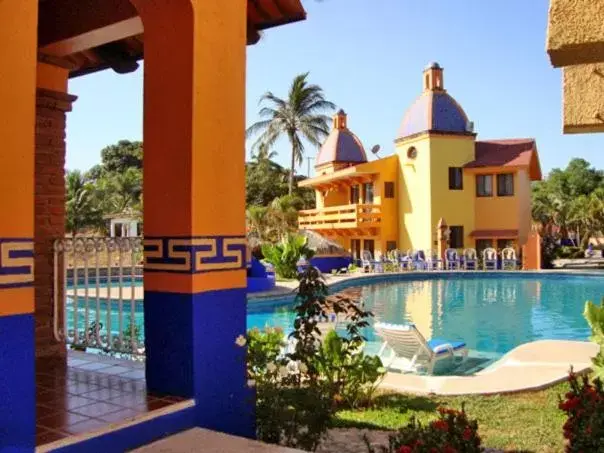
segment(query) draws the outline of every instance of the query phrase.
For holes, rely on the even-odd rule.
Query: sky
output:
[[[444,87],[462,106],[475,127],[479,139],[535,137],[543,171],[565,166],[572,157],[583,157],[599,168],[604,168],[603,134],[562,135],[562,71],[552,68],[545,50],[548,0],[302,0],[309,16],[306,21],[267,30],[258,44],[247,47],[247,126],[258,120],[258,99],[268,90],[284,98],[293,78],[300,73],[310,72],[309,81],[322,87],[327,98],[348,113],[348,127],[361,139],[367,151],[377,144],[381,145],[380,158],[392,154],[397,131],[404,114],[422,89],[422,70],[429,62],[436,61],[444,68]],[[142,99],[143,61],[141,68],[130,75],[119,75],[110,70],[70,80],[68,91],[79,97],[68,117],[67,144],[67,168],[84,170],[100,162],[100,149],[121,139],[142,140]],[[275,147],[278,162],[288,167],[289,149],[287,141],[279,141]],[[309,145],[305,156],[315,158],[317,150]],[[298,171],[306,175],[309,164],[306,160]]]

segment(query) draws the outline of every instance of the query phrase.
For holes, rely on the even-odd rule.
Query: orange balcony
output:
[[[382,214],[380,205],[372,204],[351,204],[308,210],[300,211],[298,221],[300,229],[325,230],[334,230],[373,229],[380,226]]]

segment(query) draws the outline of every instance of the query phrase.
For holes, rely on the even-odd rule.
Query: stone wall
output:
[[[66,349],[64,343],[55,341],[53,333],[53,271],[53,240],[65,237],[65,185],[64,181],[66,112],[71,111],[71,107],[76,97],[63,93],[39,88],[37,92],[36,105],[35,187],[35,317],[36,357],[66,357]]]

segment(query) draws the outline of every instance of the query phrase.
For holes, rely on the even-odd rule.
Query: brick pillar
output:
[[[66,112],[71,111],[71,105],[77,98],[68,94],[46,89],[38,88],[36,102],[35,187],[35,225],[34,230],[35,264],[35,327],[36,357],[49,357],[64,358],[66,354],[65,343],[54,340],[53,329],[53,280],[53,244],[56,239],[65,237],[65,183],[64,174],[66,145],[65,140]],[[59,316],[63,316],[62,309]]]

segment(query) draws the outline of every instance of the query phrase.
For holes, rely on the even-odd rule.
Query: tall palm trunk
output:
[[[295,159],[295,155],[296,155],[294,147],[292,147],[291,160],[291,165],[288,186],[289,184],[288,191],[289,195],[293,195],[294,178],[295,164],[296,160]]]

